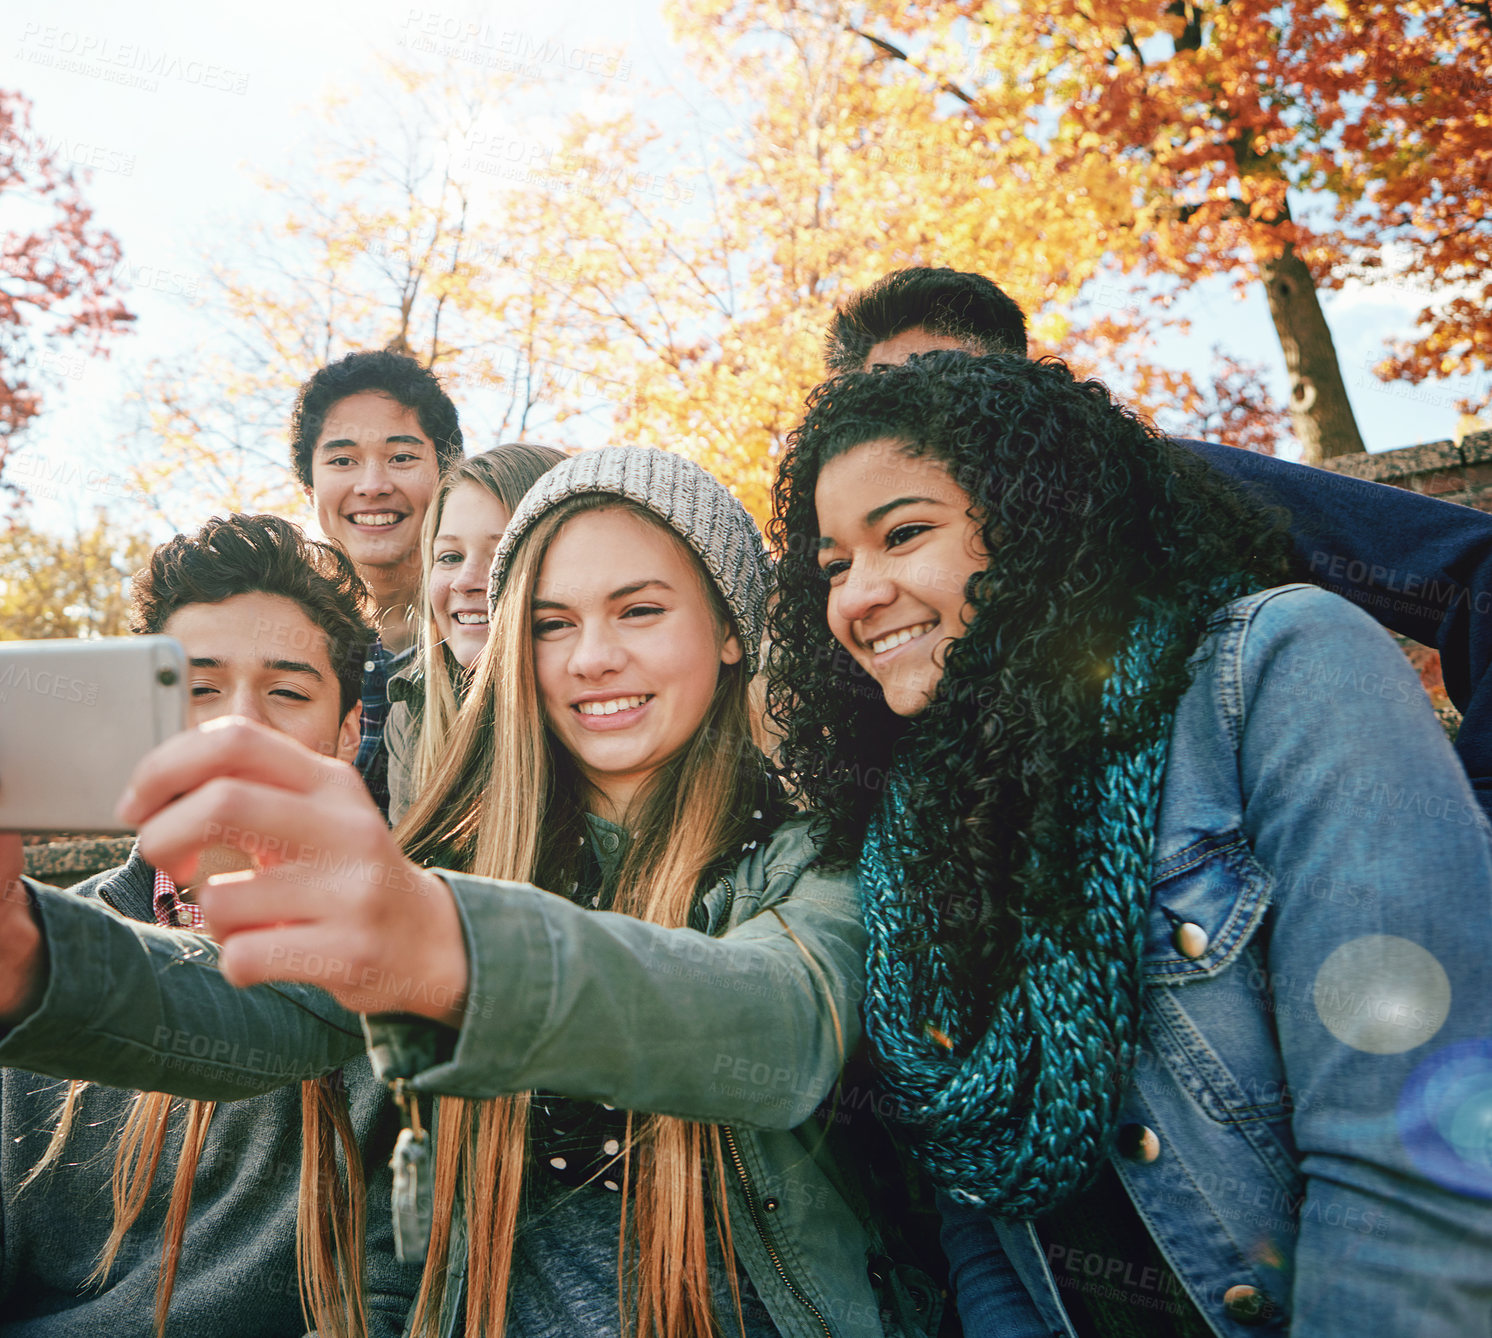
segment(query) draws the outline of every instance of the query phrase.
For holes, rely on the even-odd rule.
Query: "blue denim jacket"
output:
[[[1223,611],[1175,719],[1158,827],[1144,973],[1143,1044],[1124,1099],[1114,1166],[1137,1212],[1199,1311],[1219,1336],[1250,1327],[1299,1335],[1492,1335],[1492,833],[1406,659],[1367,616],[1335,596],[1307,586],[1287,586],[1242,599]],[[1044,1250],[1032,1222],[999,1222],[946,1202],[944,1238],[969,1335],[1073,1334],[1060,1301],[1065,1272],[1093,1275],[1094,1260]]]

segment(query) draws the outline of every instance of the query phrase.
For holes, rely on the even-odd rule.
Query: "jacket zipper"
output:
[[[728,926],[728,920],[736,895],[733,883],[728,877],[722,879],[727,889],[727,897],[718,919],[719,932],[723,933]]]
[[[795,1299],[816,1319],[826,1338],[834,1338],[822,1314],[790,1276],[771,1242],[767,1229],[758,1209],[756,1194],[750,1183],[747,1170],[738,1148],[733,1129],[726,1125],[720,1125],[728,1152],[741,1185],[750,1215],[771,1262],[781,1281]]]

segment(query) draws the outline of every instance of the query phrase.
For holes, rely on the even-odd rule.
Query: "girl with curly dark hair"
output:
[[[1463,1333],[1486,1321],[1492,1287],[1492,1158],[1467,1132],[1492,1106],[1492,1006],[1483,987],[1492,852],[1485,823],[1410,666],[1369,618],[1339,598],[1286,579],[1281,529],[1092,382],[1054,361],[944,353],[834,379],[817,390],[782,459],[771,534],[780,556],[767,694],[788,773],[822,822],[827,855],[859,866],[870,934],[866,1028],[900,1136],[943,1193],[944,1241],[970,1333],[1226,1334],[1241,1322],[1314,1335],[1356,1332],[1370,1314],[1378,1332]]]

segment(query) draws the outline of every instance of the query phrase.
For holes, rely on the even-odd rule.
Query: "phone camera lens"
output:
[[[179,680],[174,668],[166,667],[160,669],[157,674],[157,680],[162,686],[169,687],[174,685]]]

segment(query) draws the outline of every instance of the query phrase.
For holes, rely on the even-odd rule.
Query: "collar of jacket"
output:
[[[600,867],[603,879],[609,879],[614,875],[631,838],[630,830],[588,811],[586,815],[587,831],[590,847]]]
[[[386,685],[386,691],[389,702],[409,702],[419,706],[424,702],[424,672],[423,657],[414,654],[403,666],[389,676]]]
[[[149,923],[154,923],[153,892],[155,870],[143,858],[135,845],[125,864],[95,875],[70,889],[76,894],[101,900],[127,917]]]

